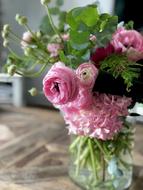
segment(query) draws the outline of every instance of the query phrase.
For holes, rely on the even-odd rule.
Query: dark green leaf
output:
[[[57,15],[61,12],[60,11],[58,7],[53,7],[49,9],[51,14],[56,15]]]
[[[41,32],[45,33],[43,34],[53,35],[54,32],[50,24],[48,16],[44,16],[39,27]]]

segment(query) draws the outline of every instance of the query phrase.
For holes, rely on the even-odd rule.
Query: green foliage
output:
[[[77,30],[81,23],[84,23],[87,27],[91,27],[95,25],[97,22],[99,18],[99,15],[97,10],[97,6],[95,5],[88,5],[88,6],[76,8],[72,9],[67,15],[67,22],[70,26],[71,28]]]
[[[64,4],[64,0],[57,0],[56,2],[57,6],[62,6]]]
[[[57,17],[58,23],[58,28],[59,32],[63,32],[64,30],[66,18],[66,12],[61,10],[61,6],[63,5],[64,1],[65,0],[57,0],[56,2],[56,6],[49,8],[49,11],[51,15],[55,16],[56,19]],[[43,17],[40,23],[40,26],[39,27],[41,32],[44,34],[51,36],[55,33],[51,25],[48,15],[47,15]]]
[[[129,21],[126,25],[125,23],[125,28],[129,30],[132,30],[134,26],[134,22],[133,21]]]
[[[45,34],[47,34],[51,36],[51,34],[52,36],[54,32],[52,27],[51,27],[49,19],[47,15],[43,17],[39,27],[41,32]]]
[[[135,62],[129,60],[126,55],[122,54],[112,54],[112,55],[105,58],[106,59],[101,62],[101,70],[105,71],[111,74],[114,78],[121,77],[123,78],[125,85],[126,83],[127,89],[128,91],[130,88],[133,84],[134,80],[138,78],[139,76],[140,69],[138,68]]]

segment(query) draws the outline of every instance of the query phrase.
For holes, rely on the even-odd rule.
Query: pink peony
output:
[[[55,43],[50,43],[47,45],[47,49],[50,54],[51,57],[57,57],[59,54],[59,52],[62,48],[61,44]]]
[[[79,79],[81,87],[82,85],[84,88],[91,89],[92,89],[94,85],[96,79],[98,75],[98,69],[90,62],[86,62],[88,63],[84,63],[79,66],[76,71],[77,76]]]
[[[50,102],[54,104],[60,105],[65,104],[75,99],[78,93],[78,86],[77,81],[78,81],[75,73],[73,70],[67,67],[62,63],[60,62],[56,62],[48,72],[46,76],[44,77],[43,82],[43,90],[45,95]]]
[[[125,28],[121,27],[114,33],[111,43],[115,49],[115,51],[117,51],[121,50],[121,51],[126,53],[129,59],[134,60],[132,61],[137,61],[141,59],[143,59],[143,36],[138,32],[134,30],[126,30]]]

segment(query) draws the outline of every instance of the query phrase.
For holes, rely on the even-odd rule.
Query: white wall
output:
[[[84,6],[88,4],[94,3],[96,1],[94,0],[65,0],[65,7],[68,9],[70,9],[77,6]],[[102,13],[105,12],[112,13],[113,10],[114,0],[97,0],[98,3],[99,1],[100,6],[100,10]]]

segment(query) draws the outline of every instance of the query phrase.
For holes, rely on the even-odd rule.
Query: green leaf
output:
[[[60,12],[60,11],[58,7],[53,7],[49,9],[50,13],[54,15],[58,15]]]
[[[84,32],[79,32],[81,31],[78,32],[74,30],[71,30],[70,33],[70,37],[71,41],[72,41],[78,44],[81,44],[89,42],[89,38],[90,34],[88,31]]]
[[[62,6],[64,4],[64,0],[57,0],[56,3],[58,6]]]
[[[67,63],[68,61],[68,60],[63,51],[60,51],[59,53],[60,61],[64,62],[62,63]]]
[[[75,8],[70,11],[67,15],[67,23],[74,29],[76,29],[80,23],[83,23],[89,27],[90,27],[94,26],[97,22],[99,18],[98,9],[97,11],[97,6],[95,5],[90,5],[88,6]]]
[[[83,58],[83,61],[88,61],[90,58],[90,50],[88,49],[81,57],[82,60]]]
[[[126,25],[125,23],[125,28],[128,30],[132,30],[134,26],[134,22],[133,21],[129,21]]]
[[[44,16],[42,19],[41,23],[39,27],[41,32],[45,33],[43,34],[53,35],[54,32],[49,21],[49,20],[48,16]]]
[[[88,31],[84,32],[78,32],[74,30],[71,30],[70,33],[70,42],[71,46],[75,49],[80,50],[84,49],[88,47],[90,43],[89,40],[90,33]]]

